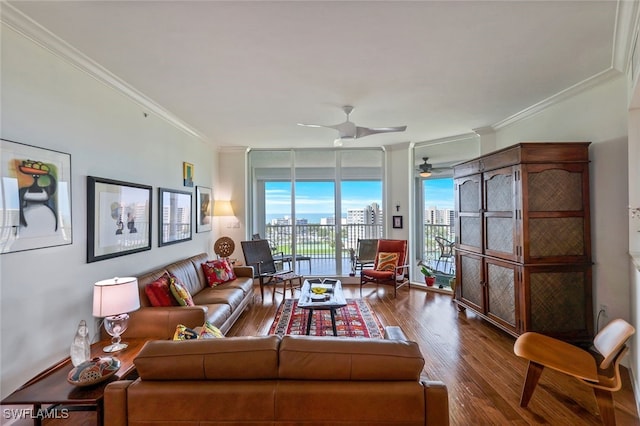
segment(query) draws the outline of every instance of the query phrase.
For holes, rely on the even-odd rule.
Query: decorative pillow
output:
[[[181,324],[177,326],[172,340],[185,340],[200,339],[223,338],[225,337],[223,333],[216,327],[211,324],[207,321],[202,327],[197,327],[194,329],[189,328]]]
[[[173,338],[173,340],[185,340],[198,339],[198,333],[194,330],[187,327],[181,324],[179,324],[176,328]]]
[[[378,252],[377,266],[376,270],[381,271],[394,271],[397,265],[398,259],[398,253],[394,252],[389,253],[387,252]]]
[[[225,338],[224,334],[216,327],[211,324],[207,321],[202,327],[198,334],[198,339],[219,338]]]
[[[236,279],[236,276],[232,267],[227,258],[213,260],[202,263],[203,271],[210,287],[214,287],[222,283]]]
[[[194,306],[194,303],[190,294],[186,287],[179,278],[171,274],[170,283],[170,288],[171,292],[177,301],[179,305],[184,306]]]
[[[170,287],[170,282],[171,278],[167,272],[155,281],[145,286],[145,292],[152,306],[156,307],[163,306],[177,306],[178,304],[171,292]]]

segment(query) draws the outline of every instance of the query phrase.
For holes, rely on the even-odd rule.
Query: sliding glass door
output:
[[[269,240],[274,251],[292,260],[281,266],[297,270],[304,275],[333,276],[347,275],[351,268],[351,251],[357,247],[357,238],[380,238],[382,234],[382,213],[383,151],[377,150],[302,150],[280,151],[250,151],[249,156],[251,175],[251,232]]]

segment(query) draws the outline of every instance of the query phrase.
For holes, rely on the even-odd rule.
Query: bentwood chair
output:
[[[514,346],[514,352],[517,356],[530,360],[521,396],[520,407],[527,407],[543,370],[546,367],[574,377],[581,382],[593,388],[603,425],[615,425],[615,416],[612,393],[620,389],[622,385],[619,369],[619,363],[628,350],[626,343],[635,332],[635,328],[622,319],[614,319],[595,336],[593,344],[598,354],[593,354],[570,344],[536,332],[527,332],[518,337]]]
[[[265,285],[273,285],[272,303],[275,299],[276,285],[282,283],[283,285],[283,296],[286,297],[287,283],[291,291],[291,297],[293,298],[295,288],[302,288],[303,277],[291,271],[278,271],[276,267],[271,248],[268,241],[262,240],[241,241],[244,256],[246,265],[254,267],[254,277],[259,280],[262,301],[264,301],[264,289]]]
[[[360,294],[362,297],[362,287],[370,283],[394,286],[394,297],[397,296],[397,289],[407,284],[410,289],[409,274],[409,265],[405,264],[407,253],[407,240],[395,240],[382,239],[378,240],[373,269],[362,269],[360,276]]]
[[[436,264],[435,270],[440,272],[447,273],[451,273],[453,268],[454,250],[453,251],[455,243],[439,236],[434,237],[439,249],[440,253],[438,258]],[[448,265],[448,271],[443,270],[441,272],[439,268],[442,261],[445,269]]]

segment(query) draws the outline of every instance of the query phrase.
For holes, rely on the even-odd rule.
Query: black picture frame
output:
[[[158,222],[159,226],[158,243],[159,247],[182,242],[187,241],[192,239],[192,209],[192,193],[187,191],[182,191],[164,188],[158,188],[159,199]]]
[[[151,250],[152,202],[152,186],[103,178],[87,176],[87,262],[89,263],[148,250]]]
[[[212,189],[207,187],[200,186],[196,186],[196,207],[195,211],[196,215],[196,233],[208,232],[212,230],[212,210],[213,204]]]
[[[402,229],[403,227],[403,216],[393,216],[392,219],[393,219],[392,224],[393,228],[396,229]]]

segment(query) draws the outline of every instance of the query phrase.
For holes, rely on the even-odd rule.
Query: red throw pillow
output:
[[[213,260],[202,263],[203,271],[210,287],[214,287],[222,283],[236,279],[236,276],[232,267],[227,259],[216,259],[218,260]]]
[[[145,286],[145,292],[152,306],[158,307],[159,306],[177,306],[178,303],[171,293],[170,286],[170,276],[167,272],[155,281]]]

